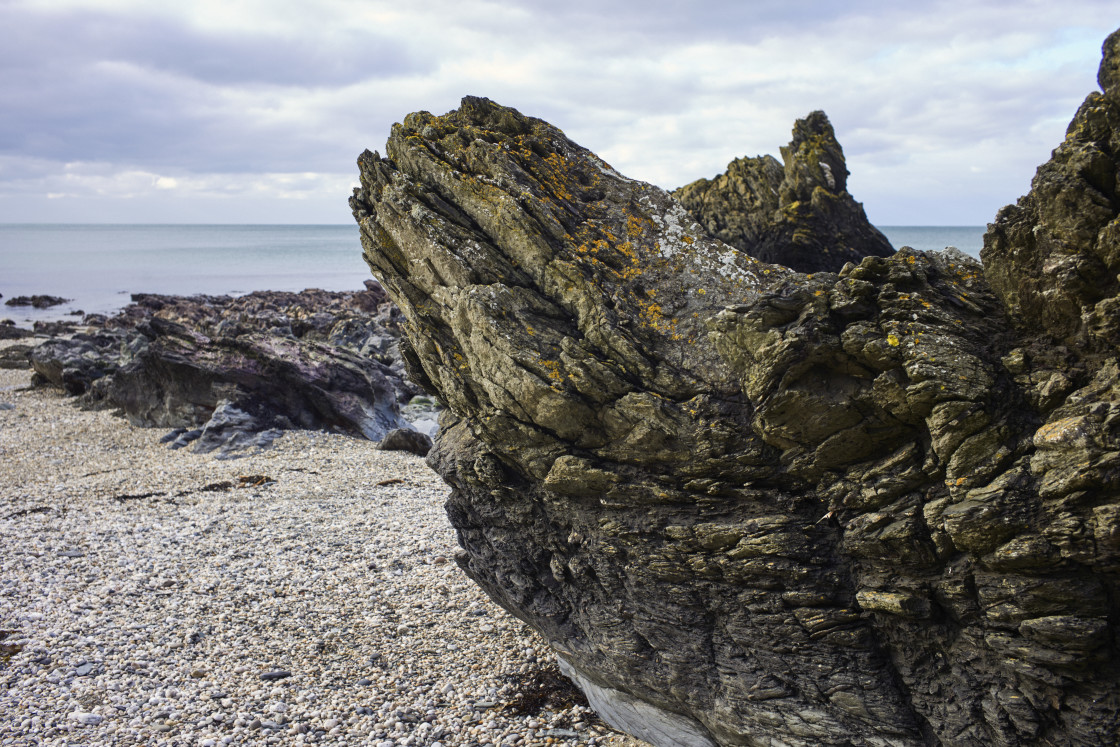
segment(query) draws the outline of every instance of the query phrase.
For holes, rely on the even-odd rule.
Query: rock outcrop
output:
[[[399,409],[421,391],[405,379],[397,332],[399,313],[376,283],[370,281],[366,291],[345,294],[311,290],[300,293],[260,292],[241,297],[181,297],[138,294],[122,313],[109,319],[86,319],[97,324],[88,331],[44,342],[29,352],[37,382],[60,386],[89,404],[117,408],[136,424],[178,429],[172,444],[176,448],[193,443],[194,451],[228,454],[250,446],[266,446],[283,430],[296,428],[337,430],[379,442],[395,429],[410,429]]]
[[[848,171],[841,146],[825,113],[817,110],[794,124],[791,144],[780,149],[784,165],[770,155],[737,159],[729,164],[727,171],[711,180],[701,179],[671,193],[711,235],[762,261],[784,265],[804,273],[839,270],[848,262],[859,263],[865,256],[889,256],[895,251],[885,236],[870,224],[861,205],[847,191]]]
[[[1004,212],[989,238],[985,267],[955,251],[869,256],[837,273],[806,274],[760,262],[713,237],[666,192],[625,177],[547,123],[474,97],[446,116],[414,113],[392,129],[385,158],[367,151],[358,158],[361,186],[350,199],[368,262],[404,315],[402,354],[415,381],[449,405],[429,460],[453,489],[446,508],[463,548],[458,563],[493,599],[547,637],[566,671],[611,722],[660,745],[1108,744],[1120,741],[1120,673],[1116,624],[1120,615],[1120,366],[1108,323],[1120,199],[1093,180],[1117,166],[1116,36],[1107,45],[1101,81],[1106,91],[1081,109],[1095,127],[1065,153],[1092,173],[1064,166],[1061,148],[1017,211]],[[1058,249],[1025,244],[1037,204],[1051,227],[1085,223],[1044,195],[1067,174],[1068,189],[1102,197],[1091,224]],[[1108,267],[1090,291],[1053,287],[1042,252]],[[1079,312],[1066,312],[1069,302],[1016,301],[1013,291],[1021,277],[1038,277],[1038,293],[1074,294]],[[1063,380],[1062,365],[1081,366]]]
[[[31,296],[19,296],[11,298],[5,301],[5,305],[12,306],[31,306],[39,309],[43,309],[69,302],[70,299],[43,294],[39,294]]]

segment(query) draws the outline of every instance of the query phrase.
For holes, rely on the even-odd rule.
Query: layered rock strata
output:
[[[367,151],[359,158],[361,186],[350,199],[369,265],[404,313],[405,358],[414,380],[449,403],[430,460],[453,489],[446,508],[464,549],[458,562],[497,602],[541,632],[605,718],[659,745],[1108,744],[1120,740],[1118,426],[1116,346],[1103,315],[1117,289],[1106,277],[1090,293],[1073,288],[1080,315],[1053,315],[1039,302],[1020,315],[1011,292],[1021,276],[1036,277],[1043,297],[1054,278],[1039,250],[1022,246],[1033,225],[1083,225],[1044,196],[1056,180],[1103,208],[1059,253],[1065,262],[1101,262],[1112,275],[1120,197],[1101,189],[1098,153],[1117,167],[1117,36],[1112,36],[1102,70],[1103,95],[1092,95],[1071,129],[1076,143],[1041,170],[1031,197],[1001,217],[988,239],[986,267],[955,251],[870,256],[835,273],[804,274],[761,262],[713,237],[663,190],[624,177],[552,126],[483,99],[469,98],[448,115],[411,114],[390,133],[386,157]]]
[[[848,261],[857,263],[867,256],[889,256],[895,251],[885,236],[870,224],[862,207],[847,191],[848,172],[842,148],[825,113],[818,110],[795,122],[791,143],[781,149],[782,163],[770,155],[736,159],[729,164],[726,172],[711,179],[700,179],[671,193],[711,235],[762,261],[784,265],[802,272],[839,271]]]
[[[62,387],[88,404],[117,408],[135,424],[175,429],[172,447],[192,444],[195,451],[229,453],[250,446],[267,446],[280,430],[299,428],[336,430],[379,441],[396,429],[409,429],[398,408],[420,391],[405,379],[398,343],[398,312],[376,283],[369,281],[366,291],[335,293],[312,289],[301,293],[257,292],[239,298],[198,296],[184,297],[136,294],[131,305],[116,317],[84,320],[94,326],[68,337],[49,340],[32,349],[29,356],[39,382]]]

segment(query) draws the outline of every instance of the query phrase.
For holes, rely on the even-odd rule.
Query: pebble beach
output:
[[[420,458],[403,452],[380,452],[368,441],[323,432],[287,431],[270,449],[227,460],[167,448],[158,429],[136,428],[109,412],[81,410],[59,390],[29,388],[31,371],[0,369],[0,745],[220,745],[231,744],[480,745],[643,745],[606,727],[558,676],[547,646],[532,630],[491,603],[454,564],[455,538],[442,509],[448,489]]]

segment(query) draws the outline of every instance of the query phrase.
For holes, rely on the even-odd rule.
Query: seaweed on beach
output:
[[[589,707],[586,697],[572,682],[563,675],[555,664],[549,664],[531,669],[525,673],[510,674],[507,679],[518,687],[505,707],[508,712],[524,716],[536,716],[546,709],[559,711],[574,707]]]
[[[238,477],[236,483],[229,481],[220,481],[208,484],[198,489],[198,492],[225,492],[237,488],[262,487],[277,481],[266,475],[244,475]],[[183,493],[179,495],[184,495],[187,493]]]
[[[18,510],[5,516],[4,519],[6,520],[23,517],[23,516],[41,513],[45,513],[54,510],[48,506],[39,506],[35,507]]]
[[[113,499],[119,502],[123,502],[133,500],[140,500],[148,498],[165,496],[167,492],[145,492],[147,493],[133,494],[122,494],[113,496]]]

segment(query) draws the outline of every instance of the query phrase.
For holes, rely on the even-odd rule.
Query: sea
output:
[[[0,224],[0,304],[15,296],[45,294],[70,299],[67,303],[44,310],[28,307],[0,306],[0,319],[9,318],[26,328],[35,322],[79,317],[83,313],[114,313],[129,303],[131,293],[239,295],[258,290],[299,291],[310,287],[328,290],[361,290],[370,273],[362,258],[357,225],[220,225]],[[978,258],[985,228],[977,226],[879,226],[895,247],[909,246],[921,250],[940,250],[950,245]]]

